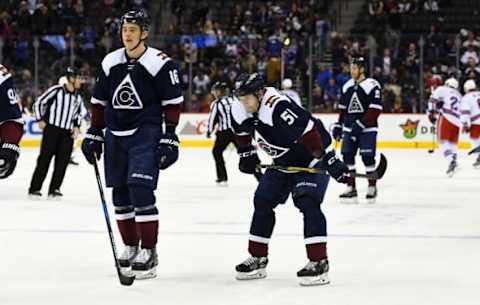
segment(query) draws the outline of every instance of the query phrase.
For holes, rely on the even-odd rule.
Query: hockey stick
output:
[[[469,151],[468,155],[470,155],[476,153],[480,153],[480,146],[477,146],[477,147],[473,149],[470,151]]]
[[[433,153],[435,151],[436,141],[436,132],[432,132],[432,148],[428,150],[428,153]],[[432,125],[432,131],[435,131],[435,125]]]
[[[122,273],[120,267],[118,260],[118,256],[112,229],[111,226],[110,219],[106,203],[103,189],[96,159],[96,155],[94,159],[93,165],[95,172],[98,187],[101,199],[102,206],[108,231],[113,254],[115,262],[115,265],[120,283],[123,285],[128,286],[132,285],[135,279],[135,275],[128,276]]]
[[[360,178],[364,178],[372,180],[377,180],[381,179],[384,175],[386,171],[387,167],[387,161],[386,157],[382,154],[380,154],[380,161],[377,167],[374,172],[366,174],[360,173],[352,173],[348,175],[351,177]],[[297,171],[309,173],[313,173],[328,174],[325,170],[314,168],[303,167],[287,166],[268,164],[261,164],[257,167],[261,168],[281,170],[290,171]]]

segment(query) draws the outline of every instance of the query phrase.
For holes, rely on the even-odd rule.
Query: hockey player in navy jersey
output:
[[[0,65],[0,179],[6,178],[12,174],[16,166],[20,151],[19,144],[23,134],[23,123],[20,106],[17,101],[17,97],[11,75],[3,65]]]
[[[240,159],[239,168],[243,173],[254,174],[256,167],[260,162],[255,148],[251,142],[253,138],[258,146],[273,158],[274,163],[279,165],[320,168],[326,170],[330,175],[298,172],[286,172],[268,168],[259,183],[254,196],[254,213],[251,223],[248,250],[251,256],[236,267],[237,279],[244,280],[262,278],[266,276],[266,267],[268,263],[268,245],[275,223],[275,208],[278,204],[285,203],[291,193],[295,205],[303,215],[304,223],[304,239],[309,263],[297,273],[301,285],[320,285],[329,283],[328,274],[329,269],[326,246],[326,219],[320,207],[327,189],[329,175],[340,182],[344,182],[348,169],[344,163],[336,158],[334,151],[328,149],[331,142],[330,136],[320,121],[313,118],[310,113],[303,109],[273,87],[265,87],[263,78],[257,73],[249,75],[241,75],[237,80],[235,94],[240,98],[232,103],[232,127],[236,134]]]
[[[366,169],[367,174],[375,171],[375,163],[376,143],[378,124],[377,120],[382,110],[382,89],[379,83],[374,79],[365,77],[365,61],[363,57],[356,57],[352,59],[350,70],[351,79],[345,83],[342,89],[342,97],[339,106],[340,112],[338,121],[334,126],[332,132],[334,138],[338,140],[342,138],[342,147],[341,152],[343,156],[343,160],[348,167],[350,172],[355,173],[355,157],[358,150]],[[346,203],[357,203],[357,194],[355,178],[351,177],[348,182],[346,191],[340,195],[341,202]],[[377,196],[376,180],[369,180],[366,198],[369,203],[374,203]]]
[[[91,163],[102,154],[102,149],[105,145],[105,176],[107,187],[112,187],[113,202],[118,227],[125,245],[125,250],[119,259],[120,265],[127,268],[131,267],[137,278],[150,278],[156,275],[157,256],[156,249],[158,230],[158,214],[154,192],[156,188],[160,170],[165,170],[177,161],[179,140],[176,134],[176,128],[179,119],[180,105],[183,101],[180,82],[181,76],[177,65],[163,51],[145,45],[148,34],[150,22],[148,15],[142,10],[133,10],[125,13],[121,19],[121,35],[124,47],[107,55],[102,62],[101,71],[92,96],[92,114],[91,125],[82,144],[82,150],[87,160]]]

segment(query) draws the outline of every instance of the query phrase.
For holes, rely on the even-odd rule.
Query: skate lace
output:
[[[255,264],[258,260],[258,258],[252,256],[248,258],[242,263],[245,265],[249,266]]]
[[[136,258],[135,261],[142,263],[146,263],[148,260],[150,256],[150,250],[146,249],[142,249]]]
[[[315,270],[315,268],[317,264],[317,262],[310,261],[305,265],[304,269],[309,270]]]
[[[130,259],[137,251],[137,247],[133,246],[126,246],[123,252],[120,257],[122,259]]]

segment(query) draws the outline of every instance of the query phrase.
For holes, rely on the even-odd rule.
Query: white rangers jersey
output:
[[[464,95],[461,101],[461,122],[465,125],[469,126],[474,125],[480,125],[480,91],[471,91]]]
[[[437,111],[451,123],[461,128],[460,115],[460,104],[462,97],[458,90],[445,86],[440,86],[435,89],[432,94],[430,98],[428,107],[429,111]]]

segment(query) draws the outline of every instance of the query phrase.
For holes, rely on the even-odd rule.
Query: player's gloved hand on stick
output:
[[[342,125],[338,123],[334,123],[332,127],[332,137],[337,141],[339,141],[341,139],[342,135]]]
[[[104,135],[102,129],[92,127],[88,129],[84,139],[81,146],[82,153],[83,153],[87,161],[91,164],[93,164],[95,157],[99,160],[103,151]]]
[[[329,151],[320,159],[318,161],[314,166],[315,167],[323,170],[327,170],[330,176],[334,178],[337,182],[342,183],[346,183],[348,178],[347,174],[348,172],[348,167],[341,160],[337,158],[334,151]]]
[[[18,145],[11,143],[0,143],[0,179],[6,178],[12,174],[16,166],[16,165],[20,150]]]
[[[206,136],[207,138],[211,138],[211,133],[207,131]]]
[[[163,170],[169,167],[178,160],[179,153],[178,149],[179,145],[179,140],[177,135],[173,133],[164,133],[159,141],[157,148],[156,153],[158,164],[160,169]]]
[[[365,126],[360,120],[356,120],[352,125],[352,130],[350,134],[350,136],[354,141],[358,140],[362,133],[365,127]]]
[[[429,112],[428,115],[428,120],[433,124],[435,124],[437,120],[436,116],[434,112]]]
[[[239,170],[244,173],[249,174],[254,174],[256,170],[256,166],[260,163],[260,159],[258,157],[257,152],[254,146],[253,145],[249,145],[244,147],[239,147],[237,151],[240,158],[239,166]]]
[[[462,132],[465,133],[469,133],[471,128],[468,123],[464,123],[462,127]]]

